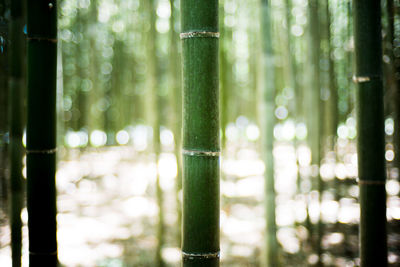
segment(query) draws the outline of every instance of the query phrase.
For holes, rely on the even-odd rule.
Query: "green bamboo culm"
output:
[[[181,101],[182,93],[180,79],[181,81],[180,72],[180,58],[178,54],[178,35],[175,29],[177,15],[177,11],[175,7],[176,0],[170,0],[170,8],[171,12],[170,19],[170,40],[169,59],[170,63],[169,74],[169,85],[172,90],[172,95],[171,93],[172,100],[171,102],[174,108],[173,113],[173,131],[175,143],[174,153],[175,153],[177,164],[177,173],[175,185],[176,208],[177,220],[177,229],[176,240],[179,247],[181,243],[182,209],[180,195],[182,188],[182,158],[180,153],[181,151],[182,136],[181,132],[182,128],[181,126],[182,108]]]
[[[29,267],[44,266],[52,267],[58,265],[57,252],[56,227],[56,191],[55,182],[56,160],[56,80],[57,54],[57,4],[55,0],[27,0],[27,9],[28,51],[28,105],[27,128],[27,202],[29,237]]]
[[[23,58],[24,40],[23,29],[24,25],[23,16],[22,0],[12,0],[11,5],[10,34],[10,43],[11,41],[9,63],[10,68],[9,87],[9,96],[10,110],[9,114],[10,130],[10,184],[11,198],[10,215],[11,237],[12,263],[12,267],[21,267],[22,229],[21,211],[23,207],[23,188],[22,167],[23,147],[22,143],[23,129],[23,89],[24,85],[23,78],[23,68],[24,62]]]
[[[261,34],[263,57],[263,77],[262,101],[261,106],[263,107],[261,111],[260,116],[263,134],[263,155],[266,168],[265,173],[265,218],[266,222],[265,235],[265,266],[271,267],[275,267],[279,266],[278,255],[278,245],[276,235],[275,208],[274,170],[273,146],[274,138],[273,134],[275,121],[275,116],[274,112],[275,108],[275,94],[274,71],[273,53],[271,35],[271,6],[268,0],[261,0]]]
[[[146,6],[149,17],[150,28],[147,36],[146,49],[147,54],[148,78],[149,95],[150,100],[149,109],[149,115],[153,130],[153,149],[155,156],[155,163],[158,164],[162,150],[160,139],[160,129],[162,113],[162,103],[159,91],[160,90],[159,81],[159,73],[157,54],[157,37],[156,22],[157,18],[156,11],[158,0],[146,0]],[[162,256],[162,252],[165,242],[164,195],[161,185],[160,169],[157,166],[156,181],[156,197],[158,208],[158,219],[156,233],[157,231],[157,242],[155,254],[155,262],[154,266],[159,267],[166,266]]]
[[[219,167],[220,151],[219,128],[219,111],[218,44],[218,0],[181,0],[181,33],[183,56],[183,137],[183,217],[182,250],[183,266],[219,266],[219,180],[220,172]]]
[[[353,1],[354,7],[354,26],[356,69],[354,80],[357,84],[358,149],[358,169],[360,193],[359,197],[360,205],[360,251],[361,267],[378,266],[387,267],[387,244],[386,221],[386,196],[385,185],[384,128],[383,99],[381,29],[381,10],[380,1],[372,0]]]
[[[319,13],[321,3],[317,0],[308,0],[309,32],[309,51],[310,65],[309,74],[311,78],[310,83],[309,97],[310,103],[308,111],[309,125],[309,142],[312,153],[312,164],[318,167],[318,171],[314,177],[311,178],[316,179],[314,183],[319,195],[319,203],[322,203],[322,197],[324,186],[320,173],[321,161],[323,155],[324,131],[322,120],[324,111],[324,108],[321,99],[321,78],[320,67],[321,53],[320,48],[321,44],[320,29],[321,17]],[[318,261],[315,266],[323,266],[322,258],[323,252],[322,240],[324,233],[324,225],[322,219],[321,211],[320,210],[318,221],[314,229],[311,229],[311,240],[314,250],[318,256]]]

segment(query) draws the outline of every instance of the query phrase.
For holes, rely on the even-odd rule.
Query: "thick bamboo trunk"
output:
[[[31,267],[40,266],[57,266],[56,213],[56,191],[55,182],[56,160],[56,84],[57,50],[57,4],[55,0],[28,0],[27,5],[28,37],[28,109],[27,132],[27,198],[29,237],[29,263]]]
[[[358,107],[357,111],[358,125],[358,167],[360,194],[360,208],[361,212],[360,223],[360,255],[362,267],[373,266],[387,266],[386,208],[384,140],[384,129],[383,100],[381,34],[381,14],[380,1],[370,0],[354,1],[354,26],[356,69],[354,80],[357,84]]]
[[[220,172],[219,168],[220,148],[219,131],[218,52],[218,0],[182,0],[181,5],[181,36],[183,51],[183,174],[183,236],[182,248],[183,266],[219,266],[219,178]]]
[[[23,26],[24,28],[22,0],[13,0],[11,4],[10,37],[11,46],[10,47],[10,57],[9,102],[11,107],[9,120],[10,122],[10,167],[11,201],[10,217],[11,233],[12,263],[13,267],[21,267],[22,230],[21,211],[23,207],[23,189],[22,166],[23,148],[22,144],[23,126],[23,90],[24,86],[23,75],[23,68],[24,62],[23,57],[24,53]]]

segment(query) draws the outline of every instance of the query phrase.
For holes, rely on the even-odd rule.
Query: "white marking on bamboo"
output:
[[[194,31],[192,32],[185,32],[180,34],[180,39],[184,39],[195,38],[219,38],[220,34],[219,32],[215,32],[199,31]]]
[[[214,157],[218,157],[220,156],[220,152],[218,151],[206,151],[188,150],[182,149],[182,153],[183,155],[194,156],[205,156]]]
[[[205,259],[216,258],[220,258],[220,252],[203,253],[187,253],[182,251],[182,255],[184,259],[188,259],[192,260],[197,259]]]

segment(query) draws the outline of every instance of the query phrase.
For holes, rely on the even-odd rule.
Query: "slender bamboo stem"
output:
[[[159,76],[157,52],[156,9],[156,5],[157,1],[153,0],[148,0],[146,5],[149,17],[150,28],[147,41],[147,54],[149,75],[148,78],[148,83],[151,101],[150,105],[152,113],[151,122],[153,129],[153,146],[156,164],[158,164],[161,152],[160,134],[161,108],[161,100],[159,95],[159,91],[158,74]],[[158,214],[157,233],[157,243],[155,259],[155,266],[162,267],[160,266],[166,266],[162,256],[162,251],[165,241],[164,205],[163,201],[164,197],[160,182],[160,174],[157,166],[156,187],[156,197],[159,210]]]
[[[218,0],[182,0],[181,5],[181,19],[182,31],[181,35],[183,51],[183,160],[183,234],[182,250],[183,266],[219,266],[219,177],[220,173],[219,166],[220,141],[219,134],[219,116],[218,107],[219,99],[218,82]]]
[[[263,137],[264,160],[266,168],[265,173],[265,215],[266,225],[265,254],[266,266],[273,267],[279,266],[278,255],[278,245],[276,236],[275,207],[274,170],[274,162],[273,153],[275,114],[274,115],[275,105],[275,96],[274,69],[271,27],[271,6],[269,0],[261,0],[262,37],[262,46],[264,62],[263,107],[261,118],[263,118],[262,124],[264,133]]]
[[[181,130],[182,124],[181,120],[182,114],[181,97],[182,97],[180,81],[180,69],[179,71],[180,62],[178,54],[178,35],[175,30],[176,16],[176,11],[174,6],[175,0],[170,0],[171,15],[170,18],[170,78],[170,85],[172,90],[172,101],[174,109],[174,117],[173,127],[175,143],[175,150],[174,150],[177,162],[177,172],[175,190],[176,188],[176,200],[177,210],[176,208],[177,216],[177,229],[178,229],[176,238],[177,240],[177,244],[181,245],[182,207],[180,196],[182,188],[182,160],[180,152],[180,149],[182,141],[182,137]]]
[[[323,117],[324,108],[321,102],[321,90],[320,67],[320,29],[319,2],[316,0],[308,0],[309,23],[310,29],[310,44],[309,48],[310,54],[310,61],[311,69],[310,67],[311,83],[310,81],[311,90],[310,117],[309,140],[312,153],[312,163],[318,167],[318,171],[315,177],[315,182],[319,195],[319,203],[322,203],[323,183],[319,172],[322,155],[323,131],[323,124],[321,120]],[[318,261],[317,266],[323,266],[322,259],[323,248],[322,247],[323,225],[320,212],[316,229],[316,233],[314,247],[318,256]]]
[[[360,255],[362,267],[373,266],[387,266],[386,208],[384,138],[383,93],[382,73],[381,28],[381,10],[380,1],[371,0],[353,1],[354,7],[354,23],[356,73],[353,80],[357,83],[357,94],[358,100],[357,105],[358,131],[358,167],[360,194]]]
[[[28,37],[28,109],[27,132],[27,197],[29,237],[29,263],[31,267],[42,266],[57,266],[56,213],[56,191],[55,182],[56,160],[56,80],[57,54],[57,5],[56,0],[28,0],[27,5]]]
[[[8,178],[7,174],[8,162],[8,146],[6,140],[6,136],[8,129],[8,88],[7,84],[8,80],[8,33],[8,20],[5,15],[9,12],[9,7],[8,2],[4,0],[0,0],[0,69],[3,71],[0,71],[0,201],[0,208],[4,210],[5,213],[7,213],[8,188]]]
[[[10,39],[11,43],[10,50],[10,79],[9,79],[10,115],[10,164],[11,198],[10,218],[11,232],[12,266],[17,267],[21,266],[22,230],[21,211],[23,207],[23,189],[22,166],[23,148],[22,144],[23,126],[23,118],[22,114],[23,106],[23,89],[24,85],[23,78],[23,52],[24,46],[23,37],[23,15],[22,0],[11,1]]]

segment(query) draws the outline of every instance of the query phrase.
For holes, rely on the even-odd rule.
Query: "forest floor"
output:
[[[156,168],[155,155],[136,151],[131,147],[123,146],[81,150],[77,149],[64,150],[60,148],[57,176],[58,198],[58,226],[59,260],[64,266],[73,267],[83,266],[87,267],[96,266],[118,267],[127,266],[154,266],[155,247],[157,243],[156,230],[158,211],[155,190]],[[231,157],[223,157],[221,163],[221,266],[261,266],[264,227],[263,208],[264,183],[263,181],[264,165],[256,151],[256,145],[251,146],[247,144],[224,152]],[[279,143],[274,150],[276,166],[277,216],[278,231],[277,235],[281,248],[281,259],[285,266],[312,266],[318,259],[315,249],[315,227],[319,214],[318,193],[312,190],[312,180],[297,183],[296,154],[291,144]],[[357,266],[358,228],[358,206],[356,202],[357,188],[354,178],[341,179],[341,190],[324,192],[321,208],[325,235],[322,237],[323,259],[326,266]],[[163,206],[165,213],[165,242],[162,254],[168,266],[179,266],[180,258],[175,187],[176,161],[174,154],[169,151],[161,155],[158,164],[164,196]],[[389,260],[393,266],[400,266],[400,221],[400,199],[392,195],[388,200],[389,236]],[[0,266],[11,266],[9,241],[10,237],[7,215],[0,213]],[[27,213],[25,208],[21,216],[24,222],[23,265],[27,267]],[[312,173],[313,167],[299,169],[303,176]],[[337,180],[325,180],[328,186],[333,183]],[[300,194],[299,191],[309,190],[310,194]]]

